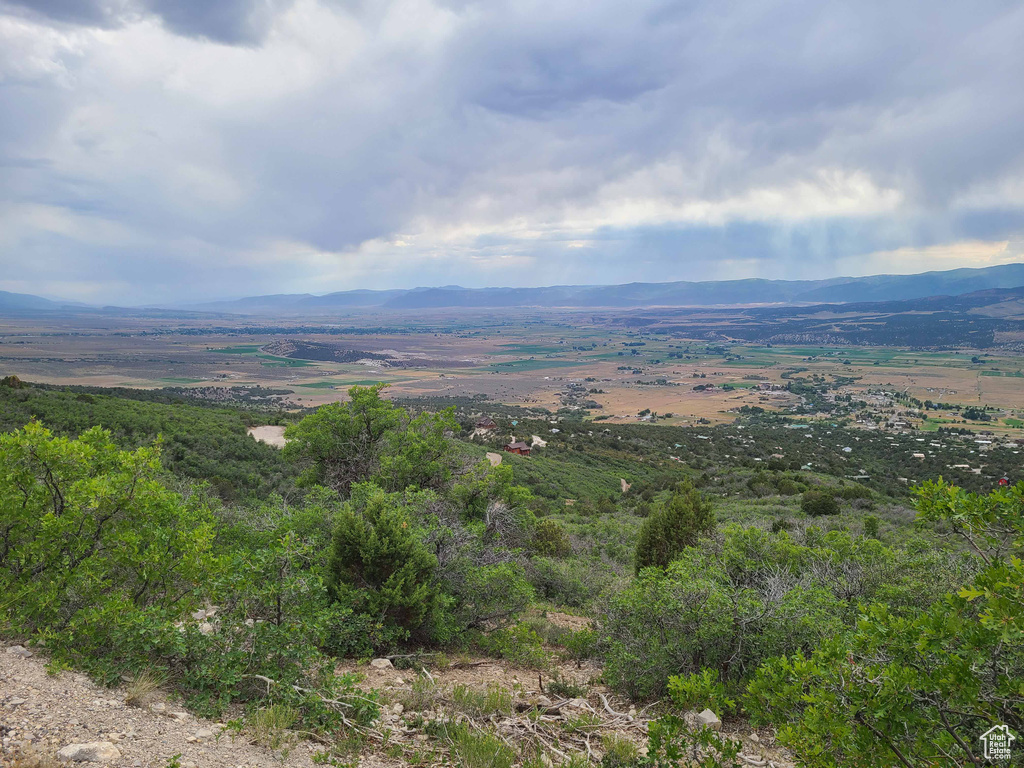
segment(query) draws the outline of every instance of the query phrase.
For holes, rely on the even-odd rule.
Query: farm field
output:
[[[261,387],[282,389],[293,407],[311,407],[345,398],[348,387],[384,382],[396,398],[483,398],[495,404],[571,412],[613,423],[631,423],[650,414],[660,422],[679,425],[732,422],[743,407],[790,412],[806,400],[788,384],[794,379],[830,383],[833,393],[858,401],[874,391],[891,391],[916,400],[963,407],[991,406],[1001,417],[975,426],[1010,434],[1022,429],[1024,357],[1014,349],[928,349],[872,345],[752,344],[728,339],[712,341],[679,331],[655,333],[631,327],[630,313],[540,310],[509,318],[486,313],[354,314],[323,323],[224,317],[58,317],[47,322],[25,318],[7,319],[0,327],[0,373],[49,384],[151,388],[172,387],[205,392],[211,388]],[[921,427],[933,431],[956,421],[936,415]],[[721,311],[714,320],[722,329],[734,320]],[[308,349],[318,357],[344,359],[303,359]]]

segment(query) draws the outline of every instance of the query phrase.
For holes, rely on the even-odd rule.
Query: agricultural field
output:
[[[1024,356],[1013,347],[927,349],[879,345],[757,344],[721,337],[742,318],[720,311],[695,313],[684,333],[678,309],[671,313],[673,330],[635,328],[633,313],[540,310],[507,316],[436,311],[411,315],[353,314],[330,323],[191,316],[61,316],[45,323],[29,318],[12,318],[0,326],[0,372],[49,384],[195,390],[197,397],[208,397],[212,388],[232,389],[258,387],[282,389],[293,408],[306,408],[344,399],[349,386],[389,383],[391,396],[406,399],[483,397],[490,403],[569,413],[618,425],[647,419],[674,425],[731,423],[744,408],[799,415],[813,412],[795,379],[879,411],[890,399],[868,396],[873,392],[899,393],[901,397],[959,407],[989,407],[1000,416],[976,425],[939,413],[914,425],[929,432],[955,423],[958,428],[982,428],[1009,436],[1022,429]],[[698,328],[717,327],[713,342]]]

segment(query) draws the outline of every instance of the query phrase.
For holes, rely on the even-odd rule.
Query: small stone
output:
[[[717,715],[709,709],[705,709],[697,715],[697,721],[698,725],[710,728],[711,730],[718,731],[721,729],[721,722]]]
[[[25,659],[31,658],[34,654],[32,652],[20,645],[15,645],[7,648],[7,654],[15,655]]]
[[[157,714],[162,714],[166,713],[167,708],[166,704],[162,703],[155,703],[150,706],[150,711]]]
[[[546,696],[542,695],[537,697],[537,705],[544,707],[550,707],[553,702]]]
[[[19,697],[15,697],[10,699],[6,702],[6,706],[13,708],[23,705],[27,700]]]
[[[388,669],[393,669],[393,664],[389,659],[385,658],[378,658],[374,659],[370,662],[370,666],[374,668],[383,670]]]
[[[199,627],[201,634],[205,635],[209,635],[213,634],[215,630],[213,625],[209,622],[203,622]]]
[[[206,728],[198,730],[195,734],[195,737],[200,740],[213,738],[215,736],[215,732],[211,729]]]
[[[402,677],[398,677],[394,680],[396,685],[404,686],[405,685],[405,681]]]
[[[205,620],[207,616],[207,612],[203,609],[199,609],[192,614],[192,618],[197,621],[201,621]]]
[[[400,703],[396,703],[392,708],[393,713],[397,715],[401,715],[404,711],[404,705]]]
[[[175,712],[171,712],[168,716],[180,722],[187,720],[189,716],[186,712],[177,711]]]
[[[756,732],[752,732],[749,737],[750,742],[759,743],[760,740],[758,735]]]
[[[121,754],[114,744],[108,741],[72,744],[66,746],[58,752],[59,759],[75,762],[108,762],[120,758]]]
[[[197,737],[193,736],[189,736],[185,738],[186,742],[191,743],[195,743],[199,740]]]

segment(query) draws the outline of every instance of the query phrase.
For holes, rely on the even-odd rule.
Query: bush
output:
[[[746,705],[756,721],[778,725],[779,740],[810,768],[840,765],[927,765],[942,768],[983,764],[977,750],[977,737],[996,723],[1006,723],[1019,730],[1022,726],[1020,680],[1024,678],[1024,564],[1020,558],[1024,551],[1024,483],[980,497],[941,482],[924,484],[917,490],[919,517],[922,521],[954,523],[958,532],[985,561],[987,567],[968,584],[922,612],[903,618],[883,605],[872,605],[849,634],[837,637],[806,654],[801,652],[765,663],[750,686]]]
[[[873,515],[864,516],[863,523],[863,528],[864,536],[877,539],[879,537],[880,525],[880,521],[878,517]]]
[[[714,530],[715,520],[711,504],[688,482],[678,486],[667,503],[645,520],[641,528],[635,554],[635,569],[638,574],[644,567],[665,567],[686,548],[695,544],[700,535]]]
[[[577,608],[584,608],[599,595],[615,577],[614,571],[606,564],[598,560],[589,560],[574,558],[560,560],[544,557],[535,557],[530,561],[529,576],[539,598],[548,600],[556,604]]]
[[[737,708],[736,701],[727,694],[726,687],[719,679],[718,670],[706,668],[697,673],[672,676],[668,681],[668,692],[676,706],[684,710],[701,710],[708,708],[723,717],[734,714]]]
[[[328,592],[333,599],[352,608],[355,613],[374,618],[388,628],[395,630],[394,638],[405,638],[421,632],[429,620],[437,620],[435,614],[443,606],[432,581],[437,559],[428,551],[407,512],[396,500],[373,486],[355,486],[353,503],[347,504],[338,517],[328,568]]]
[[[834,495],[830,491],[816,490],[811,489],[804,492],[801,501],[801,510],[808,516],[815,517],[829,515],[836,515],[840,513],[840,506]]]
[[[536,524],[533,542],[535,551],[541,555],[555,557],[564,557],[572,553],[572,547],[565,529],[556,521],[548,519],[543,519]]]

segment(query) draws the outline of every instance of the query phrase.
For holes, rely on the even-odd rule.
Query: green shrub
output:
[[[612,734],[603,734],[602,739],[602,745],[604,752],[601,761],[601,768],[637,768],[640,764],[640,755],[639,750],[635,744],[627,738]]]
[[[695,544],[699,536],[714,529],[715,521],[711,504],[688,482],[678,486],[664,506],[645,519],[640,531],[635,557],[635,569],[638,574],[643,568],[654,566],[665,567],[686,548]]]
[[[328,567],[328,592],[333,599],[352,608],[356,614],[374,617],[386,627],[396,630],[396,637],[422,636],[422,630],[442,605],[432,580],[437,560],[426,548],[408,512],[392,497],[375,487],[363,484],[354,488],[353,500],[338,516]]]
[[[533,557],[529,564],[529,577],[538,597],[556,604],[576,608],[584,608],[605,589],[615,578],[614,570],[599,559],[570,558],[561,560],[544,557]]]
[[[565,657],[576,662],[577,668],[582,667],[582,662],[595,657],[598,651],[598,633],[592,629],[569,630],[560,638],[559,642],[566,650]]]
[[[546,690],[555,696],[565,699],[584,698],[587,692],[587,687],[576,682],[562,677],[560,673],[556,672],[554,676],[546,683]]]
[[[477,644],[483,652],[506,660],[516,666],[546,669],[550,660],[543,647],[543,641],[538,633],[525,624],[519,624],[510,628],[497,630],[479,637]]]
[[[737,708],[736,701],[727,694],[726,687],[719,679],[719,674],[717,670],[706,668],[696,673],[671,676],[668,681],[668,692],[674,704],[682,710],[701,710],[708,708],[723,717],[734,714]]]
[[[739,756],[742,744],[708,728],[688,726],[683,719],[673,715],[666,715],[651,723],[649,730],[648,753],[644,764],[645,768],[678,768],[685,765],[695,768],[742,768],[745,764]]]
[[[863,530],[864,536],[877,539],[879,537],[880,521],[878,517],[873,515],[866,515],[863,520]]]
[[[833,493],[825,490],[816,490],[812,489],[804,492],[801,501],[801,509],[803,513],[809,516],[814,517],[830,515],[836,515],[840,513],[840,506]]]
[[[543,519],[536,524],[533,541],[534,549],[538,554],[553,557],[564,557],[572,553],[572,547],[565,529],[556,521],[548,519]]]
[[[512,768],[517,758],[515,751],[494,735],[473,730],[465,725],[451,726],[448,730],[453,753],[457,759],[457,764],[465,768]]]
[[[1019,596],[1024,592],[1024,521],[1024,483],[980,497],[940,481],[924,483],[917,491],[919,519],[925,522],[950,523],[985,561],[986,567],[967,584],[929,608],[901,617],[882,604],[871,605],[849,634],[840,635],[808,652],[766,661],[750,685],[745,705],[757,722],[776,724],[780,741],[795,753],[800,764],[813,768],[841,765],[927,765],[942,768],[983,764],[977,752],[977,738],[995,723],[1012,723],[1021,728],[1021,681],[1024,677],[1024,607]]]

